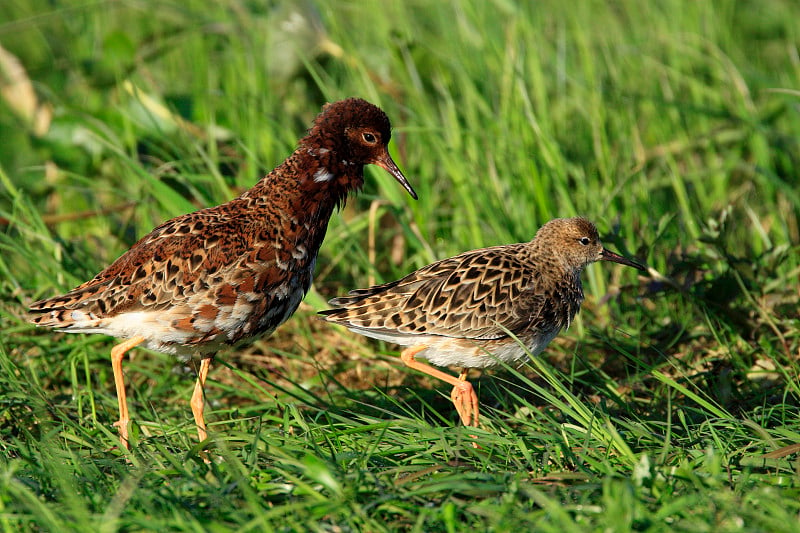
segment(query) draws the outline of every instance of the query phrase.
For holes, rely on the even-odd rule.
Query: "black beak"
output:
[[[394,162],[387,149],[382,156],[374,161],[373,163],[387,171],[390,174],[402,185],[415,200],[417,200],[418,196],[410,184]]]
[[[625,265],[630,266],[643,271],[647,270],[645,266],[632,260],[626,258],[608,250],[604,248],[600,255],[602,260],[610,261]]]

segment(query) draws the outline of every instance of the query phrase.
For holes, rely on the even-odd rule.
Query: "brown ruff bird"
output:
[[[350,291],[349,296],[332,299],[329,303],[336,308],[320,312],[326,320],[342,325],[359,334],[409,347],[401,352],[401,359],[407,366],[454,385],[451,398],[464,424],[478,426],[478,398],[472,386],[466,379],[469,368],[493,368],[501,363],[520,364],[528,354],[509,333],[514,334],[534,356],[540,353],[561,329],[568,327],[578,311],[584,296],[580,276],[582,269],[590,263],[601,260],[612,261],[644,270],[643,266],[603,248],[596,227],[584,218],[554,219],[541,227],[532,241],[469,251],[428,265],[399,280],[365,289]],[[458,378],[418,361],[416,356],[438,366],[455,366],[464,368]]]
[[[389,155],[390,122],[382,110],[364,100],[353,98],[326,105],[292,155],[249,190],[229,202],[172,219],[154,229],[98,275],[64,295],[32,303],[33,323],[70,332],[97,333],[128,339],[112,348],[111,356],[120,413],[118,427],[122,445],[127,448],[129,419],[121,363],[126,351],[139,345],[161,352],[183,356],[200,355],[201,362],[191,404],[200,440],[206,439],[203,389],[210,363],[219,348],[270,333],[291,316],[310,287],[317,255],[334,208],[344,203],[349,192],[363,187],[363,165],[374,164],[386,170],[416,199],[416,194]]]

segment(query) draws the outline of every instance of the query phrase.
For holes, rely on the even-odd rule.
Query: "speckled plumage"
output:
[[[568,327],[579,309],[584,296],[579,274],[587,264],[600,260],[608,260],[643,269],[641,265],[604,249],[594,225],[583,217],[556,219],[544,225],[530,242],[473,250],[426,266],[399,280],[370,288],[351,291],[348,296],[330,300],[333,309],[321,312],[326,320],[340,324],[359,334],[409,347],[401,356],[407,365],[454,384],[452,398],[465,425],[478,425],[477,397],[466,379],[466,369],[494,367],[502,363],[519,364],[528,354],[508,332],[514,333],[533,355],[540,353],[561,329]],[[458,379],[415,360],[416,356],[438,366],[457,366],[465,369]]]
[[[171,219],[153,230],[97,276],[64,295],[36,302],[30,305],[34,324],[72,332],[101,333],[137,341],[125,349],[139,344],[158,351],[186,356],[202,354],[201,382],[211,358],[220,347],[270,333],[291,316],[310,287],[316,258],[334,208],[344,203],[349,192],[362,188],[364,164],[377,164],[394,176],[415,199],[416,195],[391,158],[386,148],[391,136],[389,120],[381,109],[363,100],[352,98],[326,105],[292,155],[250,189],[229,202]],[[202,414],[202,382],[198,383],[199,398],[192,397],[201,438],[205,436]],[[120,402],[122,434],[126,423],[122,398]],[[121,373],[116,387],[120,390]],[[122,442],[127,446],[127,433]]]

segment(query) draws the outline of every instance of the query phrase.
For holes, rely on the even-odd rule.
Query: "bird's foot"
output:
[[[462,423],[466,426],[478,427],[479,423],[479,404],[477,395],[469,382],[465,381],[461,381],[455,385],[451,394],[451,399],[461,419]]]

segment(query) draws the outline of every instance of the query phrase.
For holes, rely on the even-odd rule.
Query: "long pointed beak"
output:
[[[633,267],[640,270],[645,271],[647,270],[645,266],[632,260],[626,258],[608,250],[604,248],[600,254],[602,260],[610,261]]]
[[[405,188],[412,198],[417,200],[418,196],[410,184],[394,162],[387,150],[384,154],[373,162],[373,163],[387,171],[390,174]]]

